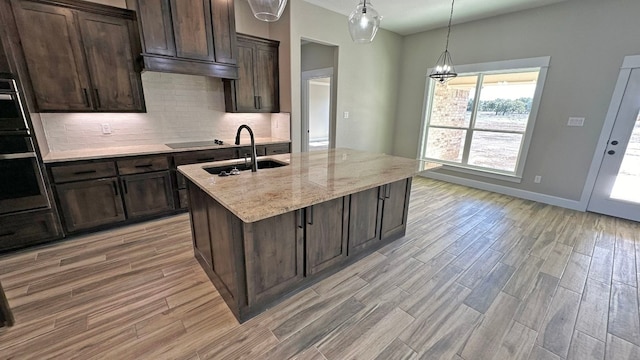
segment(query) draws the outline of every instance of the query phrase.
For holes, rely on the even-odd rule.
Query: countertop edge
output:
[[[131,146],[132,151],[124,151],[121,153],[107,153],[110,149],[125,148],[123,147],[104,148],[50,152],[42,158],[43,163],[48,164],[77,161],[98,160],[112,158],[119,158],[135,156],[170,154],[200,151],[235,148],[249,146],[251,143],[244,143],[237,145],[232,143],[228,143],[223,145],[173,149],[163,144],[135,146]],[[256,141],[256,145],[267,145],[291,143],[291,140],[272,138],[271,140],[263,141]],[[69,155],[67,158],[60,154],[67,152],[82,152],[80,151],[95,152],[95,154],[87,155]],[[149,149],[142,150],[143,147],[148,147]],[[104,149],[105,153],[98,153]],[[132,149],[139,148],[140,150]]]
[[[397,172],[392,175],[388,175],[383,179],[369,183],[365,185],[352,187],[347,190],[334,193],[329,196],[318,196],[298,203],[293,206],[289,206],[277,209],[276,211],[271,211],[263,215],[248,216],[239,211],[219,197],[216,193],[206,186],[200,183],[200,180],[190,174],[194,166],[196,166],[201,169],[205,167],[214,166],[219,166],[226,162],[232,163],[231,159],[226,161],[184,165],[178,167],[178,171],[181,173],[208,195],[219,203],[245,223],[251,223],[256,222],[293,211],[363,191],[405,179],[414,177],[418,175],[422,172],[437,167],[435,165],[427,169],[421,170],[414,170],[403,172]],[[283,161],[287,161],[291,154],[285,154],[281,155],[276,155],[259,157],[258,159],[273,159]],[[187,167],[191,167],[186,171],[183,169]],[[272,169],[265,169],[262,171],[268,171]]]

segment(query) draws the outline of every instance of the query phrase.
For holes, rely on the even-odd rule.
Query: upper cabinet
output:
[[[199,75],[233,79],[239,77],[236,58],[236,38],[233,0],[127,0],[127,7],[137,11],[142,36],[144,65],[147,70]]]
[[[8,61],[6,54],[3,48],[2,41],[0,38],[0,73],[5,72],[10,72]]]
[[[140,72],[135,59],[141,51],[135,13],[131,11],[79,1],[65,0],[35,2],[11,0],[12,7],[16,21],[17,31],[32,89],[35,111],[88,112],[132,112],[145,111]]]
[[[226,112],[254,112],[275,113],[279,112],[279,75],[278,56],[279,42],[238,33],[238,58],[239,70],[238,79],[233,81],[225,80],[224,84],[226,108]]]

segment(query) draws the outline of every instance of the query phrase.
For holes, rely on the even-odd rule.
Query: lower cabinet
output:
[[[301,226],[304,222],[306,249],[306,273],[309,275],[314,274],[337,264],[345,259],[347,255],[348,216],[349,212],[344,210],[349,208],[349,197],[343,197],[305,208],[306,215],[306,219],[300,219],[298,226],[301,230]]]
[[[0,251],[7,251],[41,243],[59,238],[61,234],[61,230],[56,215],[50,208],[46,210],[31,211],[15,214],[9,214],[0,217]]]
[[[384,240],[398,237],[403,235],[406,228],[406,224],[410,191],[411,187],[411,178],[384,185],[381,190],[384,196],[381,227],[381,238]]]
[[[349,254],[358,253],[370,246],[374,245],[381,239],[380,232],[380,228],[382,217],[382,210],[384,202],[384,198],[382,194],[382,187],[378,187],[359,192],[351,195],[350,207],[349,212],[350,212],[349,229]]]
[[[117,222],[125,220],[125,214],[122,200],[119,193],[118,181],[116,177],[109,178],[76,182],[56,185],[57,192],[60,204],[60,209],[63,216],[65,226],[68,232],[72,232],[80,230]]]
[[[169,211],[174,209],[174,201],[171,183],[171,178],[169,170],[160,172],[131,175],[121,177],[123,196],[126,207],[128,218],[133,218],[147,216]]]
[[[411,179],[404,179],[399,181],[292,211],[255,222],[245,223],[192,182],[187,180],[195,256],[237,318],[242,322],[254,316],[285,297],[333,273],[404,234],[406,229],[407,208]]]

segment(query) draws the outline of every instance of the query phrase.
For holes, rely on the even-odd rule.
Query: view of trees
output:
[[[478,111],[484,112],[488,112],[490,111],[495,112],[495,115],[503,115],[513,113],[522,114],[529,113],[531,109],[533,99],[531,98],[505,99],[499,98],[494,100],[481,100],[479,103]],[[471,111],[473,106],[473,99],[469,99],[467,111]]]

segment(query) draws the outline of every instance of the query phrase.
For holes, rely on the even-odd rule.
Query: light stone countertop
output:
[[[251,145],[248,140],[242,139],[241,145],[235,145],[234,140],[222,139],[225,145],[205,146],[201,146],[189,148],[183,148],[173,149],[164,144],[125,146],[75,150],[51,152],[42,158],[44,163],[51,163],[71,161],[90,160],[118,157],[148,155],[205,150],[230,148]],[[256,145],[265,145],[281,143],[290,143],[290,140],[267,137],[255,139]]]
[[[178,170],[213,198],[247,224],[316,204],[414,176],[422,171],[436,168],[442,165],[405,158],[348,149],[335,149],[327,151],[320,151],[259,157],[259,159],[273,159],[289,163],[289,165],[270,169],[260,169],[255,173],[244,171],[235,176],[221,177],[207,173],[204,168],[234,163],[235,160],[179,166]]]

